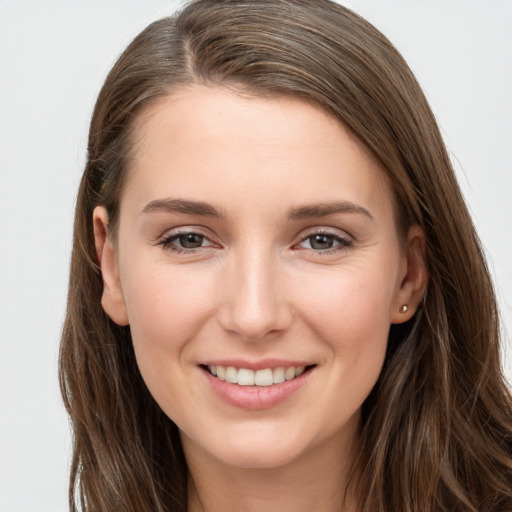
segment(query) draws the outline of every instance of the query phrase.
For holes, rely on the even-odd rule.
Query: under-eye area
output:
[[[295,379],[312,370],[317,365],[313,365],[294,367],[280,367],[255,370],[244,368],[237,368],[232,366],[210,365],[200,365],[202,369],[219,379],[234,384],[241,386],[259,386],[266,387],[278,384]]]

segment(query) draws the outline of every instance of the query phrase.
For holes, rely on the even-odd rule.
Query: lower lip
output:
[[[210,385],[215,393],[226,402],[236,407],[252,410],[258,410],[267,409],[275,406],[286,400],[307,382],[314,371],[313,367],[298,377],[291,380],[269,386],[243,386],[224,381],[214,376],[208,371],[201,368]]]

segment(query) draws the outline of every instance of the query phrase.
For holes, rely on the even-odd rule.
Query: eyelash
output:
[[[156,244],[176,254],[185,254],[198,253],[215,245],[211,242],[210,242],[207,236],[196,231],[184,230],[185,231],[174,232],[173,234],[166,236]],[[348,238],[335,234],[325,230],[316,230],[309,233],[304,237],[293,247],[295,248],[310,239],[316,236],[322,236],[332,237],[332,241],[340,245],[323,250],[310,248],[315,254],[323,255],[327,255],[351,248],[353,245],[353,241]],[[204,240],[208,241],[210,245],[193,248],[188,248],[178,247],[172,243],[187,235],[194,235],[200,237]]]
[[[297,246],[312,238],[316,236],[322,236],[332,237],[333,242],[339,243],[339,245],[328,249],[322,250],[310,248],[317,254],[322,255],[327,255],[351,248],[353,245],[353,241],[350,239],[328,231],[326,230],[316,230],[309,233],[304,237],[301,240]]]
[[[172,234],[164,237],[158,244],[162,246],[166,250],[168,250],[177,254],[185,254],[196,253],[201,251],[209,247],[215,245],[212,243],[208,246],[193,248],[180,248],[172,243],[188,235],[194,235],[200,237],[204,240],[209,241],[208,237],[201,233],[195,231],[187,230],[183,231],[175,232]]]

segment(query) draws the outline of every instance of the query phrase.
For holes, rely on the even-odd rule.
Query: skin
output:
[[[136,356],[143,377],[155,400],[180,429],[190,473],[189,511],[323,511],[356,510],[350,490],[343,501],[343,490],[358,447],[361,406],[377,380],[383,364],[390,324],[406,321],[414,314],[428,280],[423,257],[423,236],[418,226],[411,226],[404,245],[399,244],[391,192],[377,161],[342,125],[315,106],[295,98],[247,99],[225,89],[196,86],[165,98],[147,109],[137,122],[133,165],[121,202],[119,230],[115,242],[108,235],[108,217],[103,206],[94,211],[96,246],[104,281],[103,308],[120,325],[130,324]],[[212,391],[200,363],[222,358],[303,360],[315,365],[305,384],[279,404],[262,410],[249,410],[229,404]],[[157,209],[155,201],[170,199],[209,203],[221,216]],[[336,213],[309,210],[309,217],[289,216],[301,208],[342,202],[345,209]],[[182,248],[184,238],[170,238],[178,233],[197,233],[198,248]],[[327,239],[314,238],[319,232],[327,234]],[[404,303],[410,309],[405,313],[398,311]]]

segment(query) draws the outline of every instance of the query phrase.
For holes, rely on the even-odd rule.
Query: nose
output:
[[[291,323],[293,315],[290,301],[291,297],[287,296],[285,273],[276,257],[270,251],[254,250],[248,249],[233,257],[226,271],[223,281],[223,305],[219,313],[220,323],[225,330],[231,333],[235,333],[241,338],[247,341],[256,341],[261,340],[270,335],[284,332]]]

